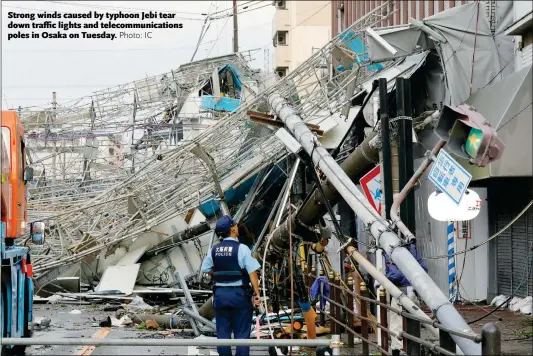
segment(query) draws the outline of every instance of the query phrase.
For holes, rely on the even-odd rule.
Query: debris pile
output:
[[[532,315],[533,298],[530,295],[524,298],[516,297],[510,297],[503,295],[499,295],[494,298],[489,305],[499,308],[506,309],[506,308],[515,313],[519,313],[523,315]]]

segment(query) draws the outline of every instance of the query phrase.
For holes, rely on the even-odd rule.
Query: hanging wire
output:
[[[442,255],[436,256],[424,257],[422,258],[426,260],[433,259],[447,258],[455,256],[469,252],[474,250],[484,245],[492,240],[496,238],[504,232],[516,222],[533,204],[533,199],[530,203],[526,205],[524,209],[510,222],[499,231],[490,237],[486,240],[480,243],[462,251],[457,252],[453,254]]]

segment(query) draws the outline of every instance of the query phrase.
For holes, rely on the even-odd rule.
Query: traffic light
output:
[[[448,141],[446,145],[450,152],[460,157],[468,159],[470,163],[483,167],[492,162],[500,158],[505,148],[504,143],[496,136],[496,132],[487,120],[472,106],[465,104],[453,107],[445,105],[443,109],[438,123],[435,132],[441,139]]]

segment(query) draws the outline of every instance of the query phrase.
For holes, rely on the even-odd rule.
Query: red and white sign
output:
[[[360,179],[360,184],[363,191],[368,200],[377,212],[381,215],[382,205],[381,199],[382,195],[381,184],[380,169],[380,165],[378,165]]]

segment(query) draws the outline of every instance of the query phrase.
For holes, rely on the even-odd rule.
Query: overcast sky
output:
[[[210,8],[214,16],[223,16],[231,13],[232,1],[2,1],[2,109],[9,108],[46,105],[51,102],[52,92],[56,90],[58,102],[63,103],[98,90],[170,71],[185,63],[189,62],[196,46],[205,17]],[[35,13],[41,12],[84,13],[90,11],[118,13],[119,11],[131,13],[151,10],[176,13],[176,19],[170,21],[183,23],[183,29],[125,30],[130,31],[152,31],[152,39],[66,39],[8,39],[8,31],[12,33],[19,31],[8,27],[8,12]],[[253,67],[262,69],[264,65],[264,49],[268,48],[272,56],[271,25],[275,9],[269,1],[238,1],[239,50],[261,49],[253,52]],[[233,19],[229,16],[212,22],[194,60],[232,53]],[[92,29],[93,33],[107,32],[120,33],[120,29]],[[70,29],[79,33],[82,29]],[[21,30],[27,34],[32,30]],[[52,29],[35,31],[56,31]],[[94,20],[77,20],[94,22]]]

